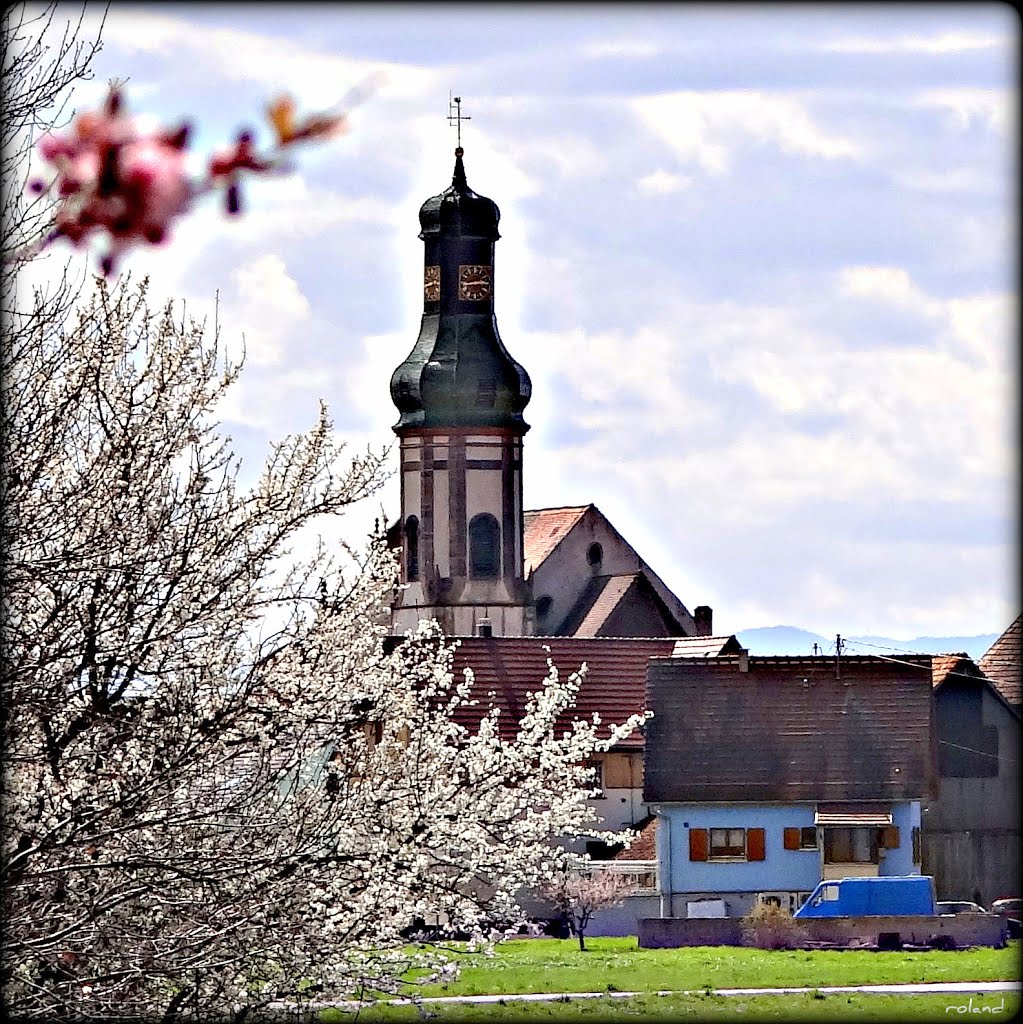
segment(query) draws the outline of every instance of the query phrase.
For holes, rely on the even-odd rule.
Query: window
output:
[[[475,401],[475,407],[478,409],[490,409],[494,408],[496,399],[496,382],[491,379],[489,380],[480,380],[477,385],[477,389]]]
[[[602,561],[603,552],[602,547],[599,543],[595,542],[590,544],[587,550],[587,560],[589,565],[594,567],[599,566]]]
[[[408,582],[418,581],[419,577],[419,522],[416,516],[411,516],[406,520],[405,529],[406,569],[406,578]]]
[[[495,517],[488,513],[482,513],[473,517],[469,525],[470,567],[470,577],[474,579],[496,579],[500,574],[500,527]]]
[[[785,850],[817,851],[818,847],[817,838],[817,830],[815,826],[808,827],[792,827],[783,829],[783,844]]]
[[[825,863],[878,863],[878,849],[881,830],[875,827],[827,827],[824,832]]]
[[[536,613],[538,618],[543,619],[549,614],[552,606],[552,598],[548,595],[541,595],[536,602]]]
[[[590,787],[598,790],[594,798],[601,799],[605,798],[604,790],[603,769],[603,762],[597,761],[586,762],[586,767],[592,772],[591,776]]]
[[[709,832],[709,859],[746,859],[746,830],[741,828],[711,828]]]
[[[689,828],[689,860],[694,861],[762,861],[766,859],[766,841],[765,828]]]

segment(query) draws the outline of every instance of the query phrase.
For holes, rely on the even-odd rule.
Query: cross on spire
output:
[[[449,112],[448,117],[449,125],[456,125],[457,129],[457,145],[461,149],[461,125],[462,121],[470,120],[471,116],[461,114],[461,97],[452,97],[449,92]]]

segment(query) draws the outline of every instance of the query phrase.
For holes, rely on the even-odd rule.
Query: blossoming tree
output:
[[[566,862],[558,838],[594,833],[585,760],[634,730],[638,717],[611,728],[580,720],[562,734],[554,723],[573,699],[577,678],[540,680],[513,741],[501,740],[492,710],[472,735],[455,723],[454,709],[472,698],[471,679],[453,678],[449,646],[429,625],[390,651],[383,643],[395,565],[380,536],[362,550],[294,552],[320,523],[374,493],[385,475],[382,454],[349,452],[336,439],[323,408],[309,431],[275,444],[255,485],[242,487],[237,458],[216,424],[216,407],[241,370],[221,354],[218,334],[168,308],[151,310],[145,286],[99,280],[71,314],[41,294],[5,336],[2,441],[4,632],[2,651],[3,763],[3,995],[8,1014],[39,1019],[204,1019],[233,1007],[238,1020],[273,1001],[318,991],[326,998],[391,989],[410,964],[445,969],[439,949],[405,942],[416,921],[441,920],[452,930],[480,938],[517,920],[516,893],[542,884]]]
[[[237,461],[212,422],[216,403],[238,374],[199,327],[148,309],[144,288],[98,283],[95,297],[70,327],[37,338],[16,360],[6,386],[4,566],[8,606],[4,651],[6,982],[10,1008],[25,1013],[139,1016],[236,1004],[245,1008],[295,994],[300,981],[336,995],[389,986],[408,962],[400,938],[415,920],[439,917],[460,933],[478,933],[516,920],[515,897],[521,886],[540,886],[566,856],[553,841],[592,829],[585,759],[631,732],[638,718],[602,733],[588,721],[559,736],[554,722],[573,697],[576,680],[542,679],[513,743],[500,740],[493,711],[471,735],[453,721],[453,709],[470,698],[470,680],[452,678],[450,650],[428,626],[387,654],[382,643],[394,563],[378,537],[361,560],[340,560],[319,549],[305,559],[286,557],[301,531],[373,492],[382,478],[380,456],[343,452],[323,411],[310,431],[277,444],[252,490],[237,485]]]

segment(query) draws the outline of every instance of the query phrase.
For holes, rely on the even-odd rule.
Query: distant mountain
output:
[[[919,637],[909,640],[898,640],[888,637],[867,635],[843,637],[848,646],[844,649],[846,654],[863,654],[896,655],[900,652],[915,653],[968,653],[976,662],[998,638],[998,633],[973,636]],[[827,638],[797,627],[787,626],[772,626],[748,629],[735,633],[738,641],[754,655],[814,654],[814,644],[818,644],[818,653],[834,653],[835,636]]]

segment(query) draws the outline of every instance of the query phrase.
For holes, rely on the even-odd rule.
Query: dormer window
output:
[[[482,513],[473,517],[469,524],[470,579],[497,579],[500,574],[500,527],[496,518],[488,513]]]
[[[406,520],[405,527],[406,581],[413,582],[419,580],[419,522],[417,516],[411,516]]]

